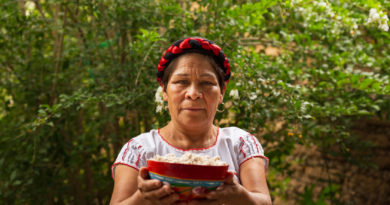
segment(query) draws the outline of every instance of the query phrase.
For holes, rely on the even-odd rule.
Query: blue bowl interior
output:
[[[161,175],[154,173],[149,172],[150,178],[155,179],[166,182],[173,186],[188,187],[196,187],[215,188],[222,184],[223,181],[203,180],[183,179],[176,178],[172,177],[169,177]]]

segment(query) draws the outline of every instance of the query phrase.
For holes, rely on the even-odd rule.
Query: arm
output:
[[[240,176],[241,182],[244,188],[248,195],[249,203],[247,204],[272,204],[266,180],[264,165],[264,160],[261,158],[254,158],[247,161],[242,164],[240,168]]]
[[[141,168],[138,172],[136,169],[123,165],[118,165],[115,169],[115,177],[114,188],[110,203],[110,205],[124,205],[143,204],[147,205],[152,204],[171,204],[175,202],[179,198],[177,194],[173,194],[173,192],[168,184],[163,184],[158,180],[153,180],[147,179],[148,175],[146,168]]]
[[[210,192],[206,197],[210,200],[204,201],[196,200],[191,202],[191,204],[209,204],[207,205],[216,204],[233,205],[237,204],[246,205],[267,205],[272,204],[267,185],[266,181],[264,165],[264,160],[260,158],[253,158],[243,163],[240,168],[240,177],[242,185],[237,182],[233,180],[233,175],[231,172],[226,179],[223,185],[219,186],[216,191]]]

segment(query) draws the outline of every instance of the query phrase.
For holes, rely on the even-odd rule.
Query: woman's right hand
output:
[[[179,200],[179,195],[173,191],[168,183],[164,183],[158,180],[154,179],[149,179],[148,176],[148,172],[147,168],[143,167],[139,170],[138,179],[138,190],[143,198],[148,201],[152,204],[160,205],[160,204],[164,205],[165,204],[177,204],[179,203],[175,203]]]

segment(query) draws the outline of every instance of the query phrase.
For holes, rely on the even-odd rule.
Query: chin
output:
[[[186,118],[188,119],[183,119],[178,121],[183,124],[185,126],[189,126],[190,129],[194,129],[194,128],[198,129],[201,128],[205,128],[207,125],[209,120],[204,118]]]

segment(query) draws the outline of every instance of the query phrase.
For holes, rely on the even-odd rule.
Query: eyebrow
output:
[[[200,77],[214,77],[215,75],[208,73],[204,73],[200,74]],[[174,76],[181,76],[185,77],[191,75],[187,73],[176,73],[178,74],[174,74]]]
[[[209,73],[204,73],[199,76],[201,77],[214,77],[216,76]]]
[[[173,75],[174,76],[185,76],[183,77],[188,76],[190,75],[186,73],[178,73]]]

